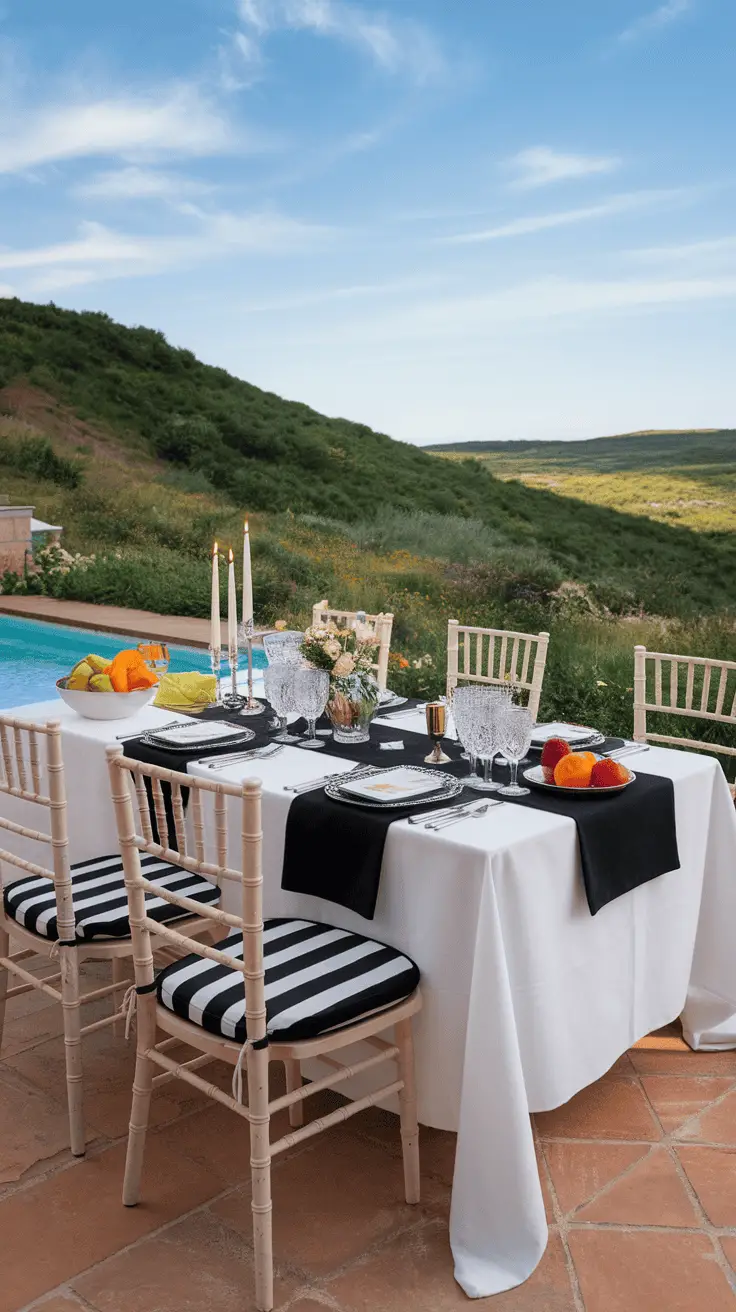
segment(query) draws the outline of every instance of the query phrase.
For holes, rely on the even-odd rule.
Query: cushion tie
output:
[[[261,1039],[257,1040],[249,1040],[248,1038],[242,1046],[234,1071],[232,1083],[232,1095],[235,1101],[242,1104],[243,1086],[243,1063],[248,1048],[251,1047],[254,1051],[269,1047],[269,1040],[267,1035]]]
[[[137,996],[153,992],[156,988],[156,983],[154,980],[152,983],[141,986],[131,985],[125,992],[121,1008],[121,1014],[125,1020],[125,1036],[126,1042],[129,1038],[130,1030],[136,1010],[137,1002]]]

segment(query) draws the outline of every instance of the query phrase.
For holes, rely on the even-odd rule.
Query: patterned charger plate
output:
[[[337,779],[325,786],[325,794],[333,800],[351,805],[372,809],[385,810],[427,805],[436,802],[444,802],[458,795],[463,790],[464,784],[462,780],[449,776],[441,776],[443,786],[399,801],[375,801],[350,795],[341,788]],[[430,771],[418,766],[405,766],[402,770],[410,770],[422,775],[429,775]],[[439,777],[432,772],[433,779]]]
[[[141,740],[146,746],[150,746],[162,751],[177,753],[197,752],[209,750],[210,748],[219,747],[225,752],[241,746],[255,737],[255,731],[245,727],[234,735],[225,739],[221,737],[200,739],[195,742],[174,744],[163,742],[156,736],[154,731],[150,731],[141,736]]]

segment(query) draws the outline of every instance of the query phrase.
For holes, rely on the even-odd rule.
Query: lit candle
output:
[[[228,610],[227,614],[228,624],[228,653],[231,658],[237,653],[237,603],[234,558],[232,547],[230,548],[228,559]]]
[[[244,625],[253,620],[253,598],[250,541],[248,520],[246,519],[244,525],[243,570],[243,609],[242,616]]]
[[[218,545],[216,541],[213,546],[212,561],[211,610],[211,629],[210,646],[213,651],[219,652],[221,647],[220,608],[219,579],[219,564]]]

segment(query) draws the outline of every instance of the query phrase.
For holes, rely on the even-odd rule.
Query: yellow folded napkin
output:
[[[161,676],[154,705],[160,707],[185,710],[196,707],[200,708],[215,702],[216,694],[216,681],[214,676],[193,671],[189,672],[166,674]]]

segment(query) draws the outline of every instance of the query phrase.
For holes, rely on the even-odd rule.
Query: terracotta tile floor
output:
[[[60,1017],[49,999],[25,996],[10,1004],[0,1066],[0,1312],[250,1312],[253,1306],[247,1149],[242,1129],[227,1110],[174,1083],[155,1095],[145,1177],[145,1203],[135,1210],[123,1209],[119,1200],[134,1049],[104,1030],[86,1040],[89,1146],[85,1160],[74,1161],[67,1152]],[[521,1288],[475,1304],[492,1312],[736,1312],[736,1053],[692,1054],[673,1027],[643,1040],[604,1077],[565,1106],[534,1118],[551,1239],[540,1266]],[[454,1136],[426,1129],[422,1137],[423,1199],[416,1209],[404,1204],[396,1118],[372,1109],[279,1160],[274,1169],[276,1307],[294,1312],[457,1312],[472,1307],[453,1280],[447,1233]],[[225,1085],[229,1074],[212,1066],[213,1077]]]

